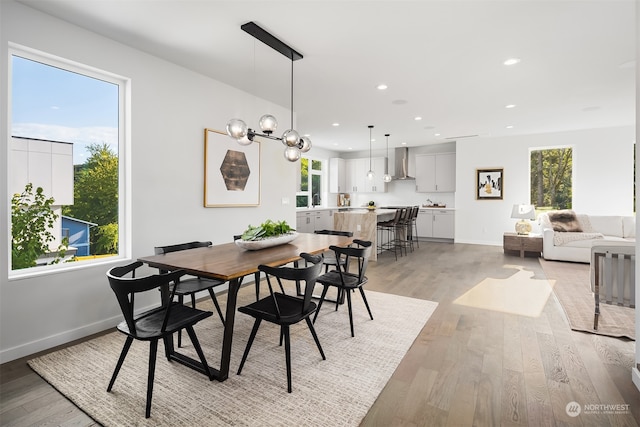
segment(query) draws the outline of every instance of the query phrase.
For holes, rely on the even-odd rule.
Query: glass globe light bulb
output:
[[[246,146],[250,145],[253,141],[250,139],[249,139],[248,135],[246,135],[242,138],[240,138],[236,140],[239,145]]]
[[[300,140],[298,146],[301,152],[305,153],[309,151],[311,149],[312,145],[311,141],[308,137],[304,136],[300,138]]]
[[[294,129],[289,129],[283,133],[282,138],[283,144],[284,144],[288,147],[293,147],[297,149],[297,144],[299,143],[300,137],[297,131],[293,130]]]
[[[228,135],[235,139],[240,139],[246,136],[248,132],[248,128],[246,124],[243,120],[239,119],[231,119],[226,126],[226,130]]]
[[[278,124],[277,119],[273,116],[269,114],[264,114],[260,119],[259,124],[261,129],[264,133],[269,134],[273,133],[277,128]]]
[[[288,161],[293,162],[294,162],[300,159],[301,155],[300,151],[297,147],[293,146],[288,146],[284,151],[284,156]]]
[[[388,183],[392,181],[392,178],[388,173],[383,176],[383,181],[386,183]]]
[[[373,170],[369,170],[367,173],[367,179],[372,180],[374,179],[375,175],[374,171]]]

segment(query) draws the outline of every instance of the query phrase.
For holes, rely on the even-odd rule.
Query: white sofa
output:
[[[582,214],[575,215],[582,231],[578,232],[568,231],[555,231],[549,217],[551,212],[540,214],[538,219],[543,239],[543,259],[590,263],[591,255],[591,246],[596,245],[635,245],[635,216],[598,216]]]

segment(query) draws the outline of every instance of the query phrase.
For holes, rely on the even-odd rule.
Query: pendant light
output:
[[[385,134],[386,140],[386,146],[387,156],[385,166],[385,173],[383,177],[383,182],[388,183],[392,181],[392,177],[389,175],[388,170],[388,162],[389,156],[388,143],[388,139],[390,135],[391,134]]]
[[[269,46],[291,60],[291,125],[290,129],[286,130],[281,137],[271,135],[276,129],[278,124],[276,118],[270,114],[266,114],[261,117],[259,123],[261,129],[263,133],[259,133],[248,127],[243,120],[236,118],[229,120],[226,127],[227,134],[234,139],[241,145],[250,145],[256,136],[268,139],[281,141],[285,146],[284,157],[289,161],[294,162],[300,159],[302,153],[308,152],[312,146],[311,140],[306,136],[300,137],[299,133],[293,128],[293,64],[295,60],[303,59],[302,55],[263,29],[253,22],[241,25],[241,29]]]
[[[368,180],[373,180],[375,176],[375,174],[372,168],[372,153],[371,149],[372,145],[372,130],[374,126],[372,125],[367,126],[370,130],[370,136],[369,140],[370,150],[369,160],[370,166],[369,170],[366,175]]]

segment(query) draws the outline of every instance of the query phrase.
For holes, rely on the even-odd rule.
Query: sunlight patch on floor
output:
[[[522,266],[514,265],[505,265],[505,267],[519,270],[507,279],[486,278],[454,301],[454,304],[533,317],[539,317],[552,291],[555,281],[543,279],[533,279],[534,273],[526,270]]]

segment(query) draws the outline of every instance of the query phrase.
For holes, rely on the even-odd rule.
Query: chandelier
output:
[[[301,136],[293,127],[293,64],[295,60],[303,59],[302,55],[253,22],[241,25],[241,29],[285,56],[291,60],[291,127],[283,133],[281,137],[273,136],[278,124],[277,119],[273,116],[269,114],[263,115],[258,122],[262,133],[259,133],[248,127],[243,120],[236,118],[229,120],[226,126],[226,131],[229,136],[235,139],[241,145],[247,145],[251,144],[256,136],[274,140],[280,141],[285,145],[284,156],[287,160],[294,162],[300,159],[302,153],[308,152],[311,148],[312,144],[310,139],[306,136]]]

